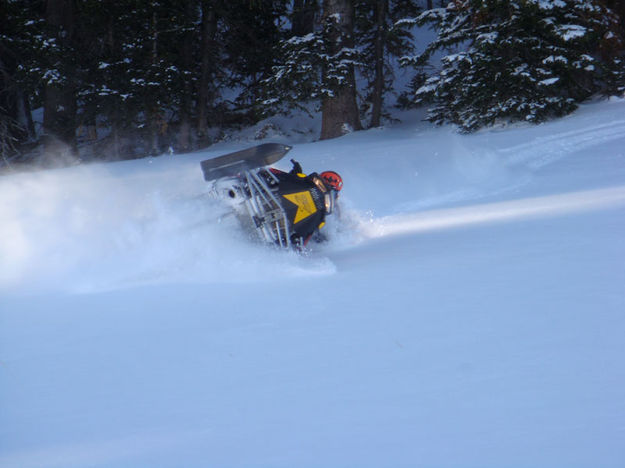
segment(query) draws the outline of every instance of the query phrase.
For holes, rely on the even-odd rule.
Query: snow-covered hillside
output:
[[[209,196],[198,165],[201,160],[258,143],[229,142],[200,153],[4,176],[0,183],[0,467],[189,466],[623,467],[625,456],[625,100],[584,105],[575,115],[543,125],[484,131],[468,136],[417,122],[352,134],[336,140],[296,144],[289,156],[299,160],[306,171],[337,170],[345,179],[340,216],[328,220],[329,241],[305,255],[278,251],[252,242]],[[270,141],[300,142],[287,137]]]

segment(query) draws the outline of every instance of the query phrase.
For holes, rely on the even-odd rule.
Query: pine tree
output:
[[[13,157],[19,144],[35,137],[35,131],[26,94],[29,90],[20,80],[20,73],[18,69],[21,61],[27,58],[28,54],[25,44],[31,42],[31,39],[26,39],[26,31],[34,14],[32,10],[33,4],[26,5],[21,2],[0,2],[0,153],[2,157],[0,166],[9,164],[9,157]]]
[[[371,117],[369,127],[376,127],[380,125],[384,112],[384,97],[391,90],[394,79],[394,67],[392,61],[414,51],[413,37],[409,28],[403,23],[398,23],[402,18],[415,16],[420,11],[419,2],[412,0],[359,0],[356,5],[356,40],[362,55],[362,66],[359,70],[367,79],[366,94],[364,102],[370,110]]]
[[[115,159],[135,156],[134,148],[142,135],[135,130],[144,124],[141,117],[144,111],[141,86],[145,81],[140,78],[145,60],[142,46],[137,42],[135,28],[142,28],[144,35],[148,27],[148,20],[141,20],[142,15],[148,17],[147,2],[138,3],[125,0],[110,3],[104,9],[101,1],[93,0],[82,2],[78,34],[80,38],[81,74],[79,93],[81,105],[79,112],[79,122],[82,126],[95,127],[96,123],[110,130],[111,145],[103,144],[106,157]],[[90,138],[96,139],[98,134],[93,134]]]
[[[322,139],[337,137],[349,131],[361,129],[356,100],[355,68],[359,63],[359,53],[355,47],[353,28],[354,15],[352,2],[348,0],[324,0],[320,24],[316,30],[304,36],[294,36],[280,43],[278,53],[279,63],[273,67],[273,74],[264,80],[265,93],[260,102],[266,113],[287,112],[295,108],[307,110],[310,103],[314,103],[322,109]]]
[[[74,61],[76,57],[74,52],[75,40],[75,21],[76,15],[74,2],[70,0],[48,0],[46,4],[45,18],[46,24],[47,40],[51,43],[48,68],[44,76],[44,119],[43,124],[47,157],[54,161],[59,158],[63,160],[74,155],[76,151],[76,114],[77,110],[76,91],[76,67]]]
[[[355,47],[353,24],[354,20],[354,8],[351,0],[323,0],[323,21],[325,33],[324,42],[326,47],[327,55],[322,72],[324,81],[327,86],[326,91],[322,97],[322,125],[320,139],[326,139],[335,138],[351,131],[360,130],[361,126],[356,98],[355,67],[357,63],[354,59],[358,54]]]
[[[262,94],[263,80],[269,76],[273,65],[276,61],[276,50],[275,46],[284,36],[284,32],[280,27],[280,19],[286,18],[288,1],[281,0],[251,2],[242,8],[240,4],[229,3],[224,18],[224,25],[227,32],[224,36],[224,65],[230,72],[227,87],[231,89],[241,90],[232,101],[233,107],[240,123],[247,124],[253,124],[261,118],[256,104]]]
[[[291,36],[304,36],[313,32],[314,31],[315,19],[319,12],[319,6],[317,0],[294,0],[293,3],[292,10],[289,15],[291,24]]]
[[[217,38],[220,9],[216,1],[200,0],[200,23],[198,61],[200,66],[197,82],[197,99],[195,108],[196,120],[196,131],[200,147],[208,144],[209,108],[213,107],[218,81],[216,77],[219,72]]]
[[[458,124],[462,131],[470,131],[501,121],[517,121],[540,122],[551,117],[564,115],[574,110],[578,103],[597,93],[609,92],[615,88],[615,74],[619,68],[618,57],[601,55],[601,51],[619,36],[618,17],[599,0],[454,0],[445,8],[430,10],[417,17],[416,23],[435,22],[438,26],[438,37],[421,56],[403,60],[404,65],[420,66],[437,50],[455,48],[458,52],[443,56],[441,69],[416,90],[414,103],[432,102],[429,118],[436,123],[451,122]]]
[[[103,126],[111,130],[113,157],[131,157],[146,153],[159,154],[170,146],[185,150],[191,147],[191,121],[193,117],[195,88],[200,70],[196,58],[198,47],[193,39],[199,32],[199,2],[194,0],[185,2],[144,0],[140,2],[124,0],[105,5],[96,0],[83,1],[80,27],[81,43],[86,45],[80,50],[83,66],[81,84],[81,122],[97,121]]]

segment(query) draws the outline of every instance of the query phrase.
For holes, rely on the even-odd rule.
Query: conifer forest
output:
[[[274,115],[301,112],[321,115],[321,129],[317,139],[327,139],[392,121],[394,109],[427,109],[427,118],[433,122],[455,124],[462,133],[505,122],[540,122],[572,113],[581,102],[624,93],[625,3],[618,0],[55,0],[0,0],[0,170],[25,164],[48,166],[65,161],[130,159],[172,151],[181,153],[209,146],[232,131],[255,124]],[[397,70],[409,72],[409,84],[397,85]],[[431,43],[422,43],[417,31],[430,30]]]

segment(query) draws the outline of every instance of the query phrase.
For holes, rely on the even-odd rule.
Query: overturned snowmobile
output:
[[[343,185],[339,175],[331,171],[321,173],[303,174],[300,165],[292,160],[294,167],[289,173],[266,167],[277,162],[284,157],[292,147],[274,143],[267,143],[240,151],[203,161],[201,165],[205,180],[211,182],[216,193],[230,202],[234,208],[258,234],[262,240],[287,248],[291,247],[300,248],[323,226],[326,215],[333,212],[337,194]]]

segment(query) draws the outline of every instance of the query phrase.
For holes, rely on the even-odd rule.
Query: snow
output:
[[[287,43],[293,45],[298,45],[310,42],[316,40],[316,37],[314,33],[310,33],[303,36],[295,36],[287,40]]]
[[[566,57],[560,55],[558,56],[551,55],[544,59],[542,61],[543,64],[556,63],[556,62],[565,64],[569,63]]]
[[[588,32],[586,28],[580,25],[571,24],[569,25],[563,25],[559,27],[557,32],[563,40],[568,41],[582,37],[584,37]]]
[[[549,86],[559,81],[561,79],[558,77],[554,77],[543,80],[542,80],[537,84],[545,86]]]
[[[328,242],[303,255],[275,250],[252,242],[223,207],[209,197],[198,161],[259,142],[230,140],[199,153],[9,175],[0,178],[0,381],[0,467],[348,466],[408,466],[489,467],[516,466],[619,467],[625,464],[624,344],[625,340],[625,100],[614,99],[586,105],[569,117],[537,126],[521,124],[465,135],[406,117],[403,123],[316,143],[286,131],[272,139],[295,145],[289,156],[299,160],[306,171],[337,170],[344,179],[340,216],[327,219]],[[289,168],[288,157],[277,166]]]
[[[568,5],[562,0],[530,0],[533,2],[531,3],[536,3],[540,9],[549,10],[551,10],[555,8],[564,8]]]

